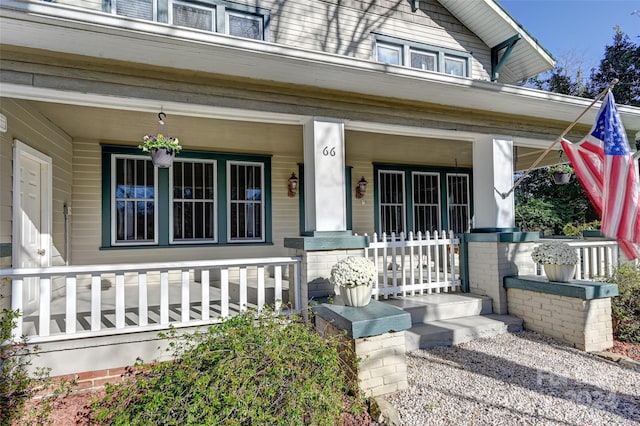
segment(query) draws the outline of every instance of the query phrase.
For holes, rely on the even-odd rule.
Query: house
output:
[[[21,307],[24,316],[16,333],[26,333],[48,353],[77,357],[78,363],[57,362],[53,373],[63,374],[126,365],[151,353],[151,336],[170,325],[202,325],[252,304],[289,302],[293,309],[302,309],[308,298],[329,293],[327,270],[340,256],[363,252],[372,234],[447,231],[460,235],[476,230],[511,230],[514,224],[511,188],[513,171],[527,168],[588,105],[590,100],[527,89],[517,83],[553,67],[553,57],[494,0],[467,2],[452,0],[135,0],[60,0],[55,2],[0,0],[0,263],[4,306]],[[171,168],[157,168],[138,147],[144,135],[158,133],[178,137],[183,147]],[[640,128],[640,109],[622,106],[620,112],[631,141]],[[597,111],[586,113],[568,137],[577,140],[589,130]],[[556,162],[556,150],[543,164]]]

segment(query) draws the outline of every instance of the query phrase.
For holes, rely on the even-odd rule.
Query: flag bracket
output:
[[[615,77],[607,86],[582,112],[561,134],[534,162],[522,175],[514,184],[509,191],[505,193],[499,191],[494,186],[494,190],[500,195],[503,200],[510,196],[513,192],[531,172],[553,148],[556,145],[560,142],[579,121],[587,112],[611,90],[620,80]]]

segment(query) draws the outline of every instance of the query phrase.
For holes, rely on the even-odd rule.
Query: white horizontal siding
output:
[[[61,265],[65,263],[64,242],[64,226],[63,205],[71,201],[71,166],[72,150],[70,137],[54,125],[45,117],[30,106],[28,102],[3,98],[0,112],[6,116],[8,131],[2,134],[0,156],[1,173],[0,194],[2,195],[0,203],[0,242],[11,242],[12,227],[12,172],[13,140],[16,139],[52,158],[52,175],[53,179],[52,198],[52,243],[51,252],[53,265]]]
[[[284,238],[299,235],[299,216],[298,197],[291,198],[287,197],[287,185],[290,174],[298,171],[298,163],[302,163],[302,132],[300,127],[231,121],[198,119],[192,122],[179,135],[189,148],[225,152],[271,155],[272,188],[272,231],[273,245],[241,245],[154,248],[144,249],[118,249],[100,250],[102,219],[101,213],[102,195],[101,148],[98,141],[88,140],[74,140],[74,167],[73,182],[74,196],[72,249],[74,264],[146,262],[150,260],[157,261],[168,261],[210,259],[224,259],[286,255],[289,251],[283,247]],[[200,136],[209,134],[209,139]]]
[[[288,0],[284,2],[272,0],[237,0],[236,3],[268,10],[270,14],[270,41],[276,43],[360,58],[369,60],[373,60],[372,33],[377,33],[441,47],[470,52],[474,58],[472,62],[472,77],[485,80],[489,78],[490,62],[490,47],[487,46],[435,0],[420,0],[420,10],[412,13],[410,1],[404,0],[380,0],[373,2],[366,0]],[[82,7],[94,10],[101,10],[101,2],[97,0],[61,0],[57,3]]]

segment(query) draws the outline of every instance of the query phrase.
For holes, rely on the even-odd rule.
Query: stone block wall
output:
[[[535,264],[531,261],[531,252],[534,246],[529,242],[515,242],[507,243],[485,242],[469,242],[468,249],[469,265],[469,289],[471,293],[492,297],[493,312],[497,314],[507,314],[507,306],[506,292],[502,284],[505,276],[534,274],[533,268]]]
[[[301,275],[301,279],[302,283],[307,285],[308,297],[311,298],[330,296],[334,295],[334,287],[329,281],[331,269],[338,261],[350,256],[363,257],[363,249],[342,249],[322,251],[307,251],[300,249],[292,250],[292,255],[298,256],[302,256]]]
[[[321,335],[342,335],[350,346],[353,353],[358,360],[357,366],[352,358],[344,360],[353,368],[351,378],[357,380],[359,388],[366,396],[373,397],[395,392],[408,388],[405,341],[404,331],[384,333],[376,336],[364,337],[354,339],[344,335],[344,332],[321,317],[316,317],[315,327]]]
[[[579,349],[590,352],[604,350],[613,346],[613,335],[611,313],[611,298],[606,298],[585,300],[578,298],[514,288],[507,289],[509,314],[517,316],[523,319],[525,328],[560,340],[570,344]]]

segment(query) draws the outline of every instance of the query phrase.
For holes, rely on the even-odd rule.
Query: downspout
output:
[[[65,265],[69,267],[70,261],[70,224],[71,208],[65,203],[63,207],[64,220],[65,234]]]

